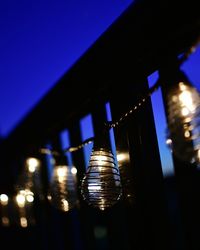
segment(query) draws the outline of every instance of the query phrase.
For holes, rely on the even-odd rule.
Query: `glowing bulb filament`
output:
[[[8,196],[5,194],[1,194],[0,197],[0,203],[3,205],[7,205],[8,203]]]
[[[77,175],[77,171],[76,167],[72,167],[71,169],[71,173],[75,175],[76,173]]]
[[[19,207],[21,207],[21,208],[25,206],[25,196],[21,194],[18,194],[16,197],[16,201]]]
[[[182,84],[183,85],[179,85],[181,90],[181,93],[179,95],[179,99],[183,108],[182,109],[182,115],[185,116],[189,114],[189,113],[194,111],[196,107],[195,106],[193,101],[192,94],[189,90],[186,90],[186,86]]]
[[[63,210],[66,211],[70,210],[69,209],[69,204],[67,200],[63,199],[61,201],[63,206]]]
[[[88,189],[90,191],[102,190],[101,189],[101,187],[99,185],[89,184]]]
[[[114,156],[111,151],[103,148],[99,148],[99,150],[94,150],[92,151],[88,169],[82,181],[81,188],[81,193],[83,196],[84,200],[88,202],[88,204],[100,209],[100,210],[104,210],[109,207],[113,206],[118,200],[121,196],[121,183],[118,169],[115,163]]]
[[[26,228],[28,224],[27,219],[25,217],[21,217],[20,219],[20,223],[21,227]]]
[[[30,173],[34,173],[39,166],[39,160],[35,158],[28,158],[26,162],[27,162],[28,169]]]
[[[34,200],[34,196],[29,194],[26,196],[26,200],[30,203],[32,203]]]
[[[57,171],[58,181],[59,182],[61,183],[65,181],[67,173],[67,168],[64,166],[59,166],[61,167],[57,167]]]

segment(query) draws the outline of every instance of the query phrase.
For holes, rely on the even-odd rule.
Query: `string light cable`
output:
[[[162,79],[159,78],[151,88],[149,88],[148,92],[142,97],[139,100],[133,107],[125,113],[120,116],[120,118],[115,121],[109,121],[105,123],[105,127],[109,129],[115,128],[119,126],[130,116],[140,108],[141,108],[146,101],[159,89],[162,83]],[[180,66],[186,61],[187,61],[191,54],[193,54],[196,50],[200,43],[200,38],[198,38],[191,47],[187,50],[179,57],[178,62],[178,66]],[[77,146],[73,146],[63,149],[63,153],[67,153],[68,152],[72,153],[81,149],[89,144],[93,143],[95,139],[95,137],[90,137],[82,142],[78,145]],[[45,154],[59,155],[59,152],[52,150],[48,148],[40,148],[40,153]]]
[[[105,127],[109,130],[113,128],[115,128],[119,126],[131,115],[137,110],[146,102],[148,98],[150,98],[155,91],[157,91],[160,86],[160,84],[161,82],[159,78],[154,85],[150,88],[149,89],[148,93],[139,100],[137,104],[136,104],[129,110],[124,114],[117,120],[115,121],[111,121],[105,122]],[[95,141],[95,137],[90,137],[79,144],[79,145],[68,147],[64,149],[63,148],[63,153],[71,153],[75,152],[92,143]],[[55,150],[53,150],[49,148],[44,148],[44,147],[39,150],[41,154],[50,154],[56,156],[60,155],[59,154],[59,152]]]

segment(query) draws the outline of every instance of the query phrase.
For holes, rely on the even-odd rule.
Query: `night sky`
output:
[[[17,124],[34,106],[45,94],[48,90],[52,88],[59,79],[73,64],[95,41],[129,5],[133,1],[129,0],[65,0],[36,0],[32,1],[18,0],[7,0],[0,3],[0,131],[1,135],[6,136]]]

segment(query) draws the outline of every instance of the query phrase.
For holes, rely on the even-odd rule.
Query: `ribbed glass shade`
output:
[[[57,208],[63,211],[67,211],[71,209],[76,205],[77,205],[77,200],[76,179],[76,175],[75,168],[73,167],[71,168],[65,165],[58,165],[60,166],[55,166],[50,184],[50,189],[49,193],[48,198],[52,204],[53,205]]]
[[[84,199],[88,204],[100,209],[103,210],[112,206],[120,199],[122,190],[121,185],[120,177],[118,167],[116,166],[114,157],[111,151],[101,148],[98,150],[93,150],[91,156],[88,169],[82,181],[81,190],[82,195]]]
[[[199,164],[200,160],[200,97],[198,92],[192,85],[185,81],[186,82],[180,82],[169,90],[167,97],[168,122],[169,124],[169,136],[172,141],[172,149],[175,155],[180,159],[186,162]]]

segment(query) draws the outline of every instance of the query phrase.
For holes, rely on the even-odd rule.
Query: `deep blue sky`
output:
[[[33,0],[8,0],[0,2],[0,133],[5,137],[14,127],[46,93],[69,68],[95,41],[106,29],[128,6],[133,0]]]

